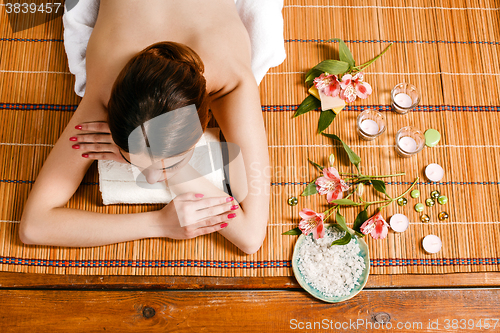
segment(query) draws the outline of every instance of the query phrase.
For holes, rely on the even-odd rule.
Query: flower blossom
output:
[[[325,95],[335,97],[339,95],[341,88],[340,83],[338,80],[337,76],[328,74],[329,73],[322,73],[320,76],[315,78],[314,81],[314,85],[318,90],[319,91]]]
[[[370,234],[375,239],[383,239],[387,236],[388,232],[388,228],[389,226],[385,220],[382,216],[380,211],[374,215],[367,220],[361,225],[360,229],[362,233],[366,235]]]
[[[364,99],[368,97],[372,92],[372,87],[368,83],[363,81],[364,79],[364,75],[362,72],[358,72],[354,77],[350,74],[345,74],[342,78],[340,85],[342,89],[340,93],[340,98],[348,102],[353,102],[358,97]]]
[[[327,193],[327,201],[330,202],[343,198],[343,192],[348,190],[349,186],[341,179],[339,174],[337,170],[333,167],[324,167],[323,170],[323,177],[319,177],[315,182],[317,191],[322,195]]]
[[[302,219],[299,223],[299,228],[304,235],[308,235],[312,232],[315,239],[323,238],[325,234],[324,226],[323,222],[324,218],[324,213],[317,213],[309,208],[304,208],[298,213]]]

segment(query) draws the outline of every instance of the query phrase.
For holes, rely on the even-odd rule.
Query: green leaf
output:
[[[346,232],[343,238],[337,240],[331,243],[333,244],[330,245],[345,245],[349,244],[352,238],[351,234],[348,232]]]
[[[315,78],[319,76],[323,73],[322,71],[314,68],[313,68],[307,72],[306,77],[305,83],[309,86],[311,86],[312,85]]]
[[[321,171],[322,171],[324,167],[319,165],[311,160],[309,158],[308,161]]]
[[[336,114],[331,110],[324,110],[326,111],[321,111],[321,112],[318,124],[318,133],[320,133],[324,131],[332,123],[336,116]]]
[[[318,193],[316,187],[315,182],[317,178],[315,179],[309,183],[301,194],[301,196],[307,196],[312,195]]]
[[[380,180],[372,179],[371,182],[373,186],[377,191],[387,195],[386,188],[384,181]]]
[[[335,218],[337,223],[341,228],[343,230],[349,233],[349,231],[345,221],[345,219],[337,210],[336,215],[336,217]]]
[[[319,108],[321,105],[321,101],[312,95],[308,95],[299,106],[296,111],[293,117],[297,117],[298,116],[306,113],[312,110]]]
[[[355,66],[355,61],[353,57],[351,52],[343,40],[338,38],[334,38],[329,40],[330,41],[337,41],[339,44],[339,56],[340,60],[349,64],[350,68],[356,67]]]
[[[335,60],[324,60],[314,67],[312,68],[322,72],[326,72],[330,74],[336,75],[346,73],[349,69],[349,65],[347,62]]]
[[[358,206],[362,204],[353,201],[349,199],[338,199],[331,202],[334,204],[345,206]]]
[[[357,216],[355,220],[353,225],[353,229],[355,232],[360,234],[364,236],[361,232],[360,228],[363,223],[367,220],[368,220],[368,216],[366,208],[360,212]]]
[[[361,160],[359,156],[352,151],[352,149],[340,139],[337,135],[334,134],[320,133],[327,137],[340,141],[344,149],[348,155],[351,162],[351,163],[355,165],[359,172],[359,164]]]
[[[284,235],[299,235],[303,232],[298,228],[300,227],[296,227],[296,228],[290,230],[283,233],[281,234]]]

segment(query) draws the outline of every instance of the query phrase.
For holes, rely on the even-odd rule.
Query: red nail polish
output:
[[[68,140],[73,141],[77,141],[77,137],[72,137]]]
[[[81,125],[77,125],[76,124],[75,129],[81,130],[82,128],[82,126]]]
[[[230,219],[237,217],[236,216],[236,214],[232,213],[230,215],[229,213],[227,217]]]
[[[228,197],[227,199],[226,197],[226,202],[229,202],[234,200],[234,198],[232,197]]]
[[[196,199],[197,198],[201,198],[204,197],[204,194],[195,194]]]
[[[226,223],[224,223],[220,225],[221,227],[221,229],[226,227],[229,225]]]
[[[78,149],[81,147],[78,145],[73,145],[72,148],[74,149]]]
[[[82,157],[87,158],[88,158],[88,154],[82,154]]]
[[[236,210],[240,207],[237,205],[233,205],[232,207],[231,205],[231,210]]]

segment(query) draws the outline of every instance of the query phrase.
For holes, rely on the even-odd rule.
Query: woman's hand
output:
[[[160,211],[160,218],[153,227],[153,234],[174,239],[190,239],[198,236],[215,232],[228,226],[228,222],[237,216],[233,211],[239,208],[232,197],[217,197],[203,198],[203,194],[197,194],[190,192],[178,196]]]
[[[120,153],[118,148],[112,139],[109,128],[108,123],[104,121],[100,121],[98,122],[92,122],[82,123],[74,127],[79,130],[88,132],[76,135],[68,140],[75,142],[72,149],[79,149],[82,153],[82,157],[99,160],[113,160],[122,163],[129,163],[125,161]]]

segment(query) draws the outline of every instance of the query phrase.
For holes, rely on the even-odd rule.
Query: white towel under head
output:
[[[256,81],[259,84],[269,69],[282,63],[286,57],[283,34],[283,19],[282,14],[283,0],[235,0],[236,8],[241,19],[249,34],[251,45],[251,52],[252,56],[251,65]],[[100,0],[79,0],[76,6],[73,0],[68,11],[68,4],[65,5],[63,18],[64,32],[64,44],[68,59],[68,64],[70,72],[75,75],[75,91],[77,95],[82,97],[85,93],[86,77],[86,50],[88,42],[96,22],[100,4]]]
[[[170,191],[163,181],[153,184],[148,183],[139,169],[132,165],[114,161],[102,160],[98,160],[99,180],[99,186],[102,196],[104,205],[126,203],[169,203],[175,196]],[[216,128],[207,128],[205,132],[196,145],[193,155],[188,163],[209,181],[221,190],[224,190],[224,175],[222,153],[219,137],[220,129]]]

